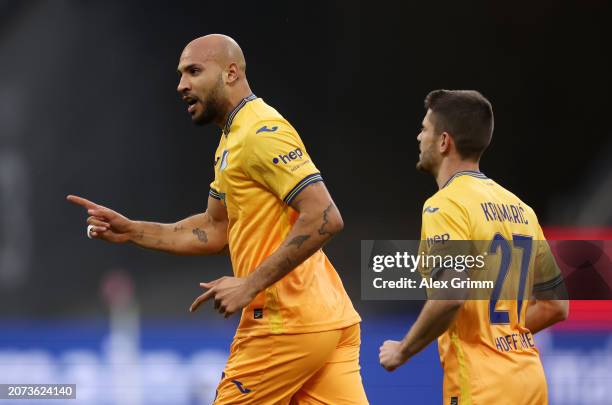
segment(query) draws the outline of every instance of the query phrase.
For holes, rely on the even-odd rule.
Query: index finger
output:
[[[74,195],[69,195],[65,198],[69,201],[73,203],[81,206],[87,209],[95,208],[99,207],[99,205],[91,201],[81,197]]]
[[[191,305],[189,309],[190,312],[194,312],[200,305],[209,299],[214,296],[215,292],[213,289],[209,290],[197,297]]]
[[[209,282],[202,282],[199,284],[201,287],[209,289],[215,286],[221,279],[217,279]]]

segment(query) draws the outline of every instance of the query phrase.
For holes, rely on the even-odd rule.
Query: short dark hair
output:
[[[491,140],[494,124],[493,110],[490,102],[478,91],[470,90],[434,90],[425,97],[425,108],[433,110],[432,120],[436,133],[448,132],[452,136],[459,154],[464,159],[479,160],[481,156],[488,146]]]

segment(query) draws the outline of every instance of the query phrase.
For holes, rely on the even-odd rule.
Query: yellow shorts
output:
[[[356,324],[344,329],[312,333],[275,335],[235,338],[231,346],[230,355],[218,389],[214,405],[237,404],[276,405],[343,404],[368,404],[360,374],[359,358],[360,338],[360,325]]]
[[[443,388],[444,393],[443,405],[547,405],[547,386],[545,374],[539,356],[524,357],[518,361],[515,360],[511,363],[494,358],[479,357],[474,355],[470,358],[472,366],[461,371],[460,367],[451,367],[447,364],[445,368]],[[452,366],[456,364],[451,359]]]

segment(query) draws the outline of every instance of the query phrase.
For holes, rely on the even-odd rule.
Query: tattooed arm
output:
[[[206,212],[192,216],[172,224],[165,224],[141,221],[133,221],[115,211],[77,196],[68,196],[68,200],[86,208],[90,216],[87,220],[88,224],[93,226],[91,235],[95,238],[117,243],[130,242],[142,247],[180,255],[195,255],[222,254],[226,252],[227,240],[227,213],[225,208],[219,200],[209,197]]]
[[[261,291],[282,278],[323,246],[333,236],[343,229],[343,222],[340,214],[323,182],[318,182],[307,187],[292,201],[291,206],[299,212],[299,217],[284,241],[274,253],[261,263],[259,267],[247,277],[248,284],[257,292]]]
[[[158,250],[180,255],[200,255],[223,254],[227,253],[227,213],[225,208],[219,200],[209,197],[207,210],[203,213],[197,214],[172,224],[163,224],[140,221],[135,222],[130,241],[142,247]]]

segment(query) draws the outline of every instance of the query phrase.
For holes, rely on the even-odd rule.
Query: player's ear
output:
[[[452,139],[449,133],[448,132],[444,132],[440,135],[439,140],[439,151],[441,154],[445,154],[449,152],[451,147]]]
[[[236,63],[231,63],[228,67],[224,72],[225,80],[227,84],[231,84],[237,80],[238,78],[238,67]]]

